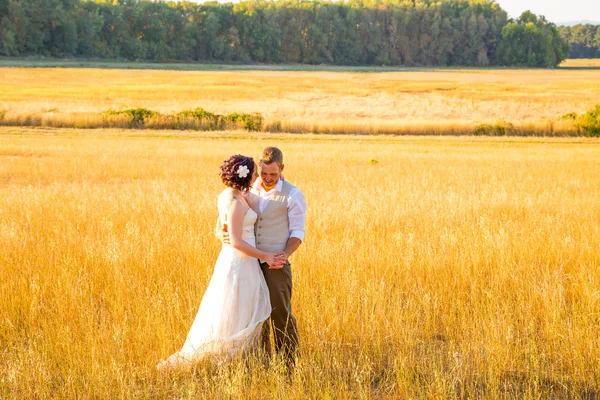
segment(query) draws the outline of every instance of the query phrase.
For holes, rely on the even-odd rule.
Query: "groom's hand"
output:
[[[274,265],[269,265],[269,269],[282,269],[287,259],[287,254],[283,251],[278,253],[275,256],[275,263],[272,264]]]

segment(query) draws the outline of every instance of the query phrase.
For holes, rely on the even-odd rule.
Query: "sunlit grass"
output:
[[[588,68],[590,67],[599,68],[600,66],[600,58],[597,58],[593,59],[568,59],[564,61],[564,62],[560,64],[560,67],[584,67]]]
[[[462,134],[468,134],[479,124],[505,120],[517,126],[533,126],[532,134],[543,135],[541,127],[556,123],[559,116],[572,112],[582,113],[594,106],[600,97],[600,75],[597,70],[506,70],[450,69],[406,70],[387,72],[325,71],[181,71],[153,70],[2,68],[0,110],[6,110],[5,125],[9,119],[32,118],[50,122],[45,125],[87,127],[90,119],[99,118],[91,114],[113,109],[143,107],[166,114],[198,107],[220,114],[259,112],[269,123],[301,132],[328,131],[355,133],[365,131],[383,133],[408,133],[417,130],[433,133],[445,125],[450,127],[446,133],[451,135],[458,125]],[[560,134],[571,135],[575,129],[570,127]]]
[[[600,288],[600,141],[596,139],[532,139],[332,136],[150,131],[31,129],[0,127],[0,260],[2,307],[0,311],[0,396],[4,398],[428,398],[575,398],[597,396],[600,364],[600,326],[598,322]],[[221,161],[234,152],[256,156],[265,145],[278,145],[286,155],[286,177],[304,191],[309,207],[306,241],[293,257],[295,313],[299,320],[302,354],[291,384],[274,368],[268,371],[238,362],[224,368],[200,366],[192,373],[157,374],[153,365],[182,345],[210,277],[220,245],[212,233],[217,214],[216,197],[222,188],[217,172]]]

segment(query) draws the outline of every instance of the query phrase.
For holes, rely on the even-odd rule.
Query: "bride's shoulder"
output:
[[[232,189],[228,188],[226,188],[220,192],[218,196],[218,199],[232,198],[233,197],[233,193]]]
[[[227,188],[221,192],[218,197],[218,205],[228,207],[235,201],[241,202],[243,205],[245,202],[240,193],[229,188]]]
[[[229,188],[225,188],[218,196],[218,203],[221,204],[229,203],[235,199],[235,195],[233,191]]]

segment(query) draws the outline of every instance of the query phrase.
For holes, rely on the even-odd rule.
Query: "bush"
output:
[[[580,117],[579,124],[587,133],[590,136],[600,136],[600,104],[597,104],[595,107]]]
[[[243,114],[232,113],[228,117],[232,122],[237,123],[242,123],[244,128],[249,131],[261,131],[264,119],[261,115],[257,113],[249,114]]]
[[[504,120],[500,120],[493,124],[478,124],[473,132],[473,135],[503,136],[514,134],[515,130],[514,125]]]
[[[0,121],[4,120],[5,116],[6,116],[6,110],[0,110]]]
[[[197,108],[192,110],[185,110],[174,114],[175,119],[194,119],[200,121],[205,129],[212,130],[217,130],[226,129],[225,122],[221,116],[207,111],[201,108]]]
[[[223,115],[212,113],[201,108],[186,110],[169,115],[163,115],[158,112],[143,108],[117,110],[111,109],[105,112],[104,115],[111,116],[127,116],[130,128],[142,128],[146,126],[150,128],[181,129],[220,130],[243,128],[249,131],[261,131],[263,126],[264,119],[259,113],[247,114],[234,113],[227,115]],[[152,123],[148,124],[148,119],[152,119]]]
[[[226,116],[209,112],[201,108],[197,108],[193,110],[185,110],[175,114],[175,118],[194,118],[208,124],[211,129],[225,129],[236,126],[241,127],[249,131],[261,131],[264,119],[259,113],[245,114],[233,113]]]
[[[600,104],[596,104],[592,109],[587,112],[583,114],[571,113],[566,114],[560,117],[560,119],[567,120],[572,120],[576,122],[577,127],[585,132],[587,136],[600,136]]]
[[[174,115],[178,117],[189,118],[194,118],[202,120],[206,119],[207,120],[211,120],[216,118],[216,115],[201,108],[197,108],[193,110],[184,110]]]
[[[578,116],[578,114],[576,113],[569,113],[560,117],[559,119],[564,120],[577,120]]]
[[[143,108],[137,108],[133,109],[117,110],[110,109],[104,114],[109,115],[124,115],[129,117],[129,121],[130,127],[135,128],[139,128],[144,127],[145,121],[149,118],[155,118],[161,115],[157,112]]]

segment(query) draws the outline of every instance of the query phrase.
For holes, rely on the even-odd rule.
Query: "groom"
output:
[[[271,351],[270,340],[270,330],[272,325],[276,353],[284,356],[289,370],[294,366],[295,354],[299,343],[296,320],[292,313],[291,301],[292,293],[292,271],[288,259],[299,247],[304,239],[306,212],[307,207],[302,191],[283,179],[282,174],[284,168],[282,151],[274,147],[267,147],[262,151],[260,159],[260,176],[256,181],[248,199],[250,205],[258,215],[255,227],[256,237],[256,247],[260,250],[270,252],[284,252],[286,262],[280,265],[270,265],[261,261],[260,265],[269,289],[272,309],[270,326],[268,322],[263,325],[263,346],[268,355]]]
[[[256,247],[264,252],[285,253],[285,264],[271,265],[259,260],[270,294],[272,310],[270,321],[263,325],[262,346],[269,357],[271,353],[270,332],[272,326],[276,352],[285,357],[287,367],[290,372],[295,362],[295,354],[299,344],[296,320],[292,313],[291,301],[292,293],[292,277],[291,266],[288,259],[298,248],[304,240],[306,212],[307,207],[302,191],[283,179],[282,172],[284,168],[282,151],[274,147],[267,147],[262,151],[260,159],[260,176],[254,184],[248,197],[248,203],[258,216],[255,226],[256,240]],[[222,241],[228,245],[229,239],[227,232],[221,232]]]

